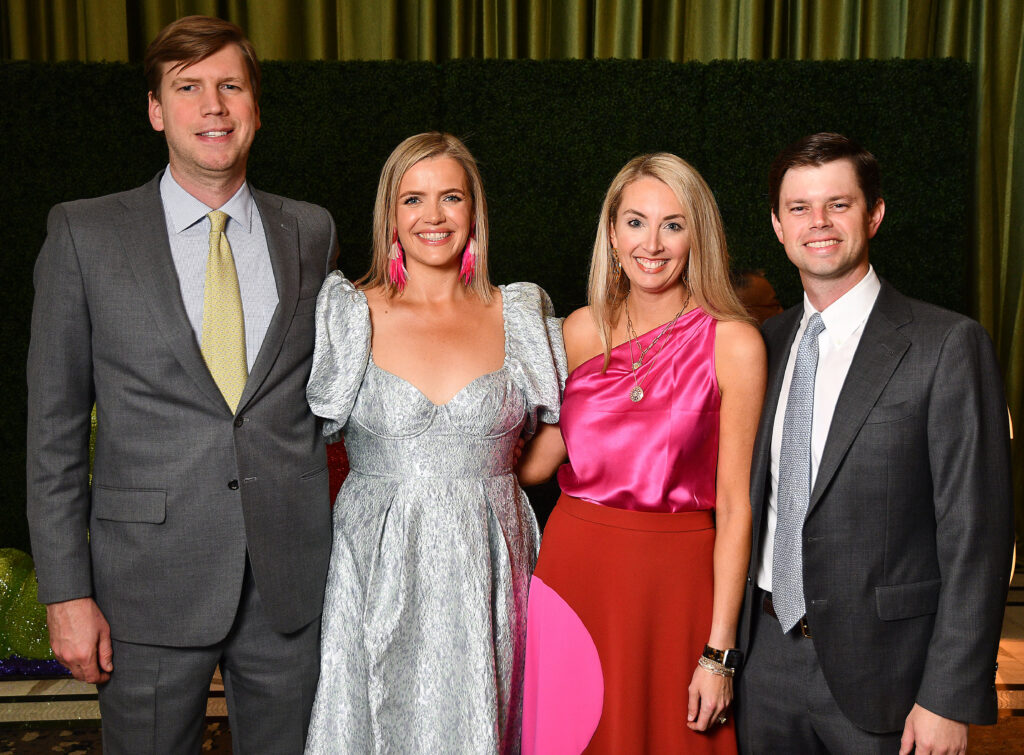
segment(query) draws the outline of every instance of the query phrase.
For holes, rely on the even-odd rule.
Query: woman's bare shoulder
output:
[[[716,326],[716,348],[720,353],[726,352],[741,362],[745,358],[754,359],[764,355],[765,351],[764,341],[758,328],[752,324],[744,321],[738,321],[720,320]]]
[[[766,368],[766,348],[760,332],[753,324],[741,321],[719,321],[716,326],[715,343],[715,360],[719,385],[747,384],[763,391]]]
[[[565,320],[563,324],[563,337],[565,344],[568,366],[570,371],[597,355],[602,354],[604,350],[600,332],[589,307],[583,307],[571,313]]]

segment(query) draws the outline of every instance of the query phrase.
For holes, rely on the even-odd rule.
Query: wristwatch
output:
[[[731,649],[721,650],[714,648],[709,645],[705,645],[702,656],[722,665],[722,666],[736,672],[742,664],[743,656],[741,651],[737,649]]]

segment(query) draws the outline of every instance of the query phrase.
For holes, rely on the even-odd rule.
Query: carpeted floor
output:
[[[0,755],[29,755],[58,753],[62,755],[92,755],[102,753],[99,726],[73,729],[64,728],[40,729],[0,728]],[[1024,754],[1024,716],[1014,716],[1002,711],[997,724],[991,727],[970,727],[968,755],[1011,755],[1015,753]],[[231,751],[231,737],[226,720],[212,720],[208,721],[202,749],[203,754],[228,755]]]
[[[973,755],[995,755],[1024,754],[1024,715],[1013,715],[1009,710],[1001,710],[996,725],[984,727],[971,725],[968,740],[968,754]]]
[[[33,755],[45,753],[49,755],[56,753],[63,755],[99,755],[102,751],[100,726],[82,727],[80,722],[64,722],[75,723],[76,728],[66,728],[59,726],[51,728],[29,729],[8,726],[0,729],[0,755]],[[208,719],[202,747],[202,754],[228,755],[232,752],[230,732],[226,720],[218,720]]]

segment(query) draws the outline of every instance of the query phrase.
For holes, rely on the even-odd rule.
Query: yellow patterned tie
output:
[[[224,230],[228,215],[221,210],[208,213],[211,225],[204,294],[204,309],[201,351],[209,370],[231,410],[235,412],[247,379],[247,367],[244,317],[237,274],[231,249]]]

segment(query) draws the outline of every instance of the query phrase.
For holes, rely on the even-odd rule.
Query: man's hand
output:
[[[900,755],[908,755],[913,752],[917,755],[963,755],[967,752],[968,724],[941,717],[915,703],[907,718],[901,742]]]
[[[93,598],[80,598],[47,605],[47,621],[51,646],[58,661],[68,668],[77,680],[92,683],[101,683],[108,680],[113,669],[112,650],[109,625]]]

